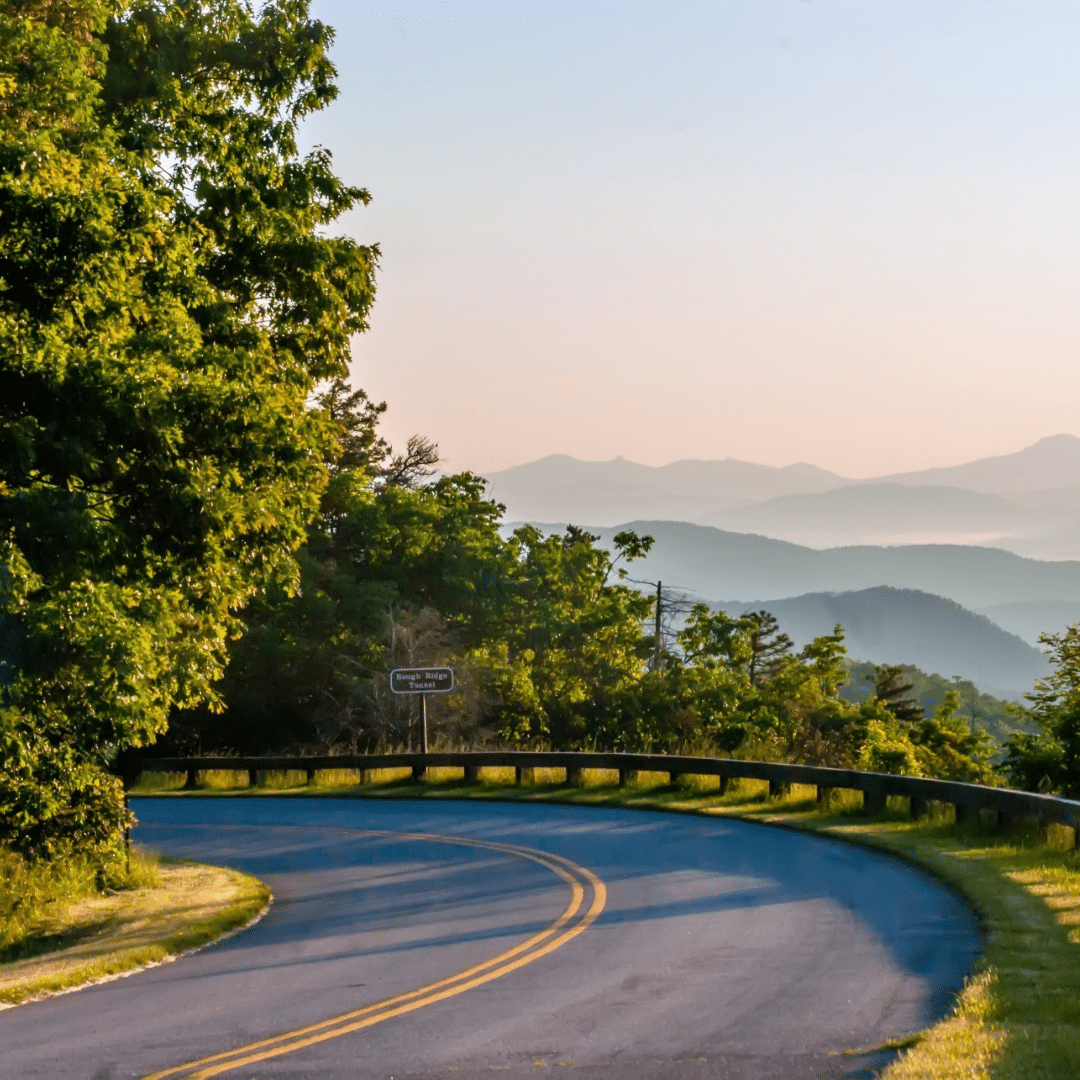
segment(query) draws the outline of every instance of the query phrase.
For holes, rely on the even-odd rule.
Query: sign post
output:
[[[403,668],[390,671],[390,688],[394,694],[420,694],[422,711],[422,751],[426,756],[428,749],[426,698],[429,693],[444,693],[454,689],[454,674],[451,668]]]

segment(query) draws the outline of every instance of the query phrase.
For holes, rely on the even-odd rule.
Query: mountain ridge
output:
[[[921,590],[879,586],[858,590],[812,592],[792,597],[747,601],[714,601],[710,604],[733,615],[764,608],[776,617],[781,628],[800,648],[815,637],[830,633],[837,623],[845,628],[845,644],[851,657],[878,664],[912,664],[926,672],[950,678],[957,674],[996,696],[1018,698],[1049,672],[1047,657],[1019,637],[1006,631],[989,619],[948,598]]]
[[[918,589],[954,600],[972,610],[1023,601],[1080,601],[1080,560],[1048,562],[989,547],[940,544],[883,546],[849,545],[820,550],[755,534],[739,533],[686,522],[638,519],[611,526],[584,526],[610,548],[615,534],[624,528],[655,537],[651,553],[634,563],[634,577],[658,579],[705,597],[741,596],[782,598],[809,592],[847,591],[882,585]],[[563,526],[536,522],[545,531]]]
[[[632,519],[687,521],[822,548],[860,544],[954,543],[1000,547],[1034,558],[1080,558],[1080,439],[1070,435],[1050,436],[1020,451],[959,465],[859,480],[840,476],[804,462],[777,468],[731,458],[720,460],[683,459],[657,468],[619,458],[606,462],[584,462],[566,455],[553,455],[488,476],[489,494],[507,507],[508,517],[540,521],[569,520],[609,526]]]

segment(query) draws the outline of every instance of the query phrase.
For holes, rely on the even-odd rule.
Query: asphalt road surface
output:
[[[257,926],[195,955],[109,983],[0,1012],[0,1076],[56,1080],[309,1078],[313,1080],[564,1077],[568,1080],[757,1080],[873,1076],[891,1056],[870,1050],[942,1017],[977,959],[982,939],[972,911],[938,882],[907,865],[842,843],[744,822],[655,813],[531,804],[264,798],[256,799],[140,799],[138,839],[163,853],[239,867],[269,882],[276,899]]]

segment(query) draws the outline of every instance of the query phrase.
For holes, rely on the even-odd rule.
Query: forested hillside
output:
[[[799,646],[839,624],[845,627],[845,643],[851,656],[878,664],[907,664],[951,678],[957,674],[999,697],[1018,699],[1039,679],[1050,673],[1044,654],[1015,635],[1009,634],[983,615],[974,614],[952,600],[921,591],[880,586],[872,589],[834,593],[815,593],[769,601],[724,601],[718,605],[731,615],[767,606]]]
[[[904,664],[899,666],[904,681],[911,683],[910,696],[926,714],[931,714],[944,703],[950,690],[959,694],[956,717],[988,732],[1002,748],[1014,733],[1021,731],[1035,731],[1034,723],[1019,716],[1010,707],[1011,703],[983,692],[969,680],[947,678],[938,674],[928,674],[911,664]],[[879,665],[868,662],[851,661],[848,666],[848,679],[840,690],[841,696],[852,703],[860,702],[875,692],[875,684]]]

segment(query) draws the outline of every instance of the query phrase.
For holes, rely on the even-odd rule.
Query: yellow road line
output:
[[[358,830],[328,827],[318,831],[444,843],[490,850],[527,859],[553,871],[571,886],[571,902],[551,925],[518,945],[457,974],[394,997],[292,1031],[154,1073],[142,1080],[161,1080],[186,1074],[187,1080],[205,1080],[225,1072],[294,1051],[366,1028],[453,996],[507,974],[559,948],[593,923],[606,903],[606,888],[593,873],[562,857],[519,846],[479,840],[420,833],[402,833],[373,830]],[[582,881],[593,890],[593,902],[575,925],[566,927],[582,907],[585,893]],[[269,826],[274,829],[299,830],[299,826]]]

